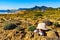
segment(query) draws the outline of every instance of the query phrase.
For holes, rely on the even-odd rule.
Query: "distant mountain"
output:
[[[36,7],[28,8],[21,8],[14,10],[0,10],[0,12],[15,12],[19,10],[34,10],[38,9],[42,10],[51,9],[55,9],[51,7],[41,6],[42,7],[38,6],[34,6]],[[60,9],[60,7],[58,8],[56,9]]]
[[[32,10],[36,9],[40,9],[40,7],[38,6],[34,6],[36,7],[31,8]]]
[[[44,9],[48,9],[50,7],[42,6],[39,8]]]
[[[19,10],[30,10],[41,9],[47,9],[49,7],[44,6],[38,7],[40,6],[34,6],[36,7],[28,8],[21,8],[14,10],[8,10],[10,9],[4,10],[0,10],[0,12],[15,12]]]
[[[38,7],[40,6],[36,6],[31,9],[47,9],[49,7],[44,6]]]
[[[29,8],[20,8],[17,10],[27,10]]]
[[[29,10],[41,9],[47,9],[49,7],[44,6],[38,7],[40,6],[34,6],[36,7],[28,8],[20,8],[17,10],[26,10],[31,9]]]

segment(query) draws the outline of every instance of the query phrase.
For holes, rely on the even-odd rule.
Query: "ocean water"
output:
[[[12,13],[4,12],[0,12],[0,14],[14,14]]]
[[[0,12],[0,14],[7,14],[7,12]]]

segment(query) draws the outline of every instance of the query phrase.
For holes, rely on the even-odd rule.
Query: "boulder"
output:
[[[44,24],[45,22],[47,26],[49,26],[53,24],[54,23],[49,20],[43,20]]]
[[[57,28],[57,31],[60,37],[60,28]]]
[[[45,32],[47,33],[47,37],[52,38],[57,38],[57,37],[54,31],[47,31],[49,32]]]

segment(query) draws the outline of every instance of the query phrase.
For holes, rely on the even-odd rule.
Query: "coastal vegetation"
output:
[[[12,14],[0,14],[0,40],[60,40],[60,9],[56,8],[46,8],[46,7],[43,9],[40,8],[36,6],[36,7],[30,9],[20,10],[17,11]],[[45,22],[47,24],[47,28],[50,30],[46,31],[47,36],[46,34],[46,36],[42,36],[36,35],[38,34],[33,32],[37,26],[38,22]],[[43,5],[43,7],[44,7],[44,6]]]

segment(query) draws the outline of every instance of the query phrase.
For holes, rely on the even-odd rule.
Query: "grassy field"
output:
[[[46,34],[48,35],[44,36],[38,36],[38,34],[37,33],[33,33],[33,31],[30,31],[28,30],[29,26],[33,26],[37,27],[37,24],[35,23],[39,23],[37,21],[39,20],[41,22],[44,20],[49,20],[54,23],[55,22],[56,22],[60,23],[60,10],[51,9],[53,10],[49,9],[51,10],[48,9],[43,12],[40,10],[29,10],[21,11],[17,11],[16,14],[0,14],[0,40],[60,40],[60,27],[59,29],[60,26],[56,27],[53,25],[47,26],[47,28],[51,29],[48,31],[46,31]],[[13,24],[17,25],[17,27],[13,29],[9,30],[4,30],[3,28],[6,24],[10,24],[8,23],[15,23]],[[22,30],[20,30],[21,28],[19,27],[22,27]]]

